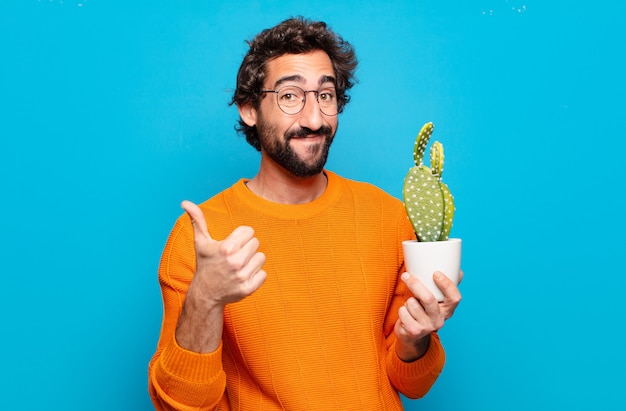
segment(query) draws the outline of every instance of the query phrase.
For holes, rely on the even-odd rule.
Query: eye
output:
[[[279,94],[279,99],[280,103],[285,104],[298,104],[302,101],[303,97],[303,92],[296,89],[290,87],[282,90]]]
[[[334,90],[324,90],[319,92],[319,99],[320,103],[322,102],[327,103],[331,103],[335,102],[335,98],[336,98]]]

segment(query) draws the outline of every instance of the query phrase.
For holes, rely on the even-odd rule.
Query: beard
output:
[[[331,128],[327,126],[323,126],[314,131],[307,128],[300,128],[296,130],[287,131],[284,135],[284,139],[279,138],[275,127],[269,125],[260,117],[257,126],[257,130],[261,147],[271,159],[293,175],[299,177],[310,177],[318,174],[322,172],[326,163],[331,145],[335,134]],[[300,158],[290,145],[290,140],[297,138],[305,138],[308,136],[323,136],[325,137],[322,143],[313,145],[308,148],[309,153],[314,155],[314,159],[308,162]]]

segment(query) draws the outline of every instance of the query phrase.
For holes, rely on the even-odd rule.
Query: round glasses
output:
[[[315,93],[316,99],[319,105],[320,111],[324,114],[330,116],[334,116],[338,114],[338,109],[336,91],[334,87],[324,88],[320,90],[305,90],[296,86],[285,86],[275,90],[261,90],[262,93],[275,93],[277,97],[277,103],[279,107],[285,114],[292,115],[300,113],[303,109],[306,103],[306,97],[307,93]]]

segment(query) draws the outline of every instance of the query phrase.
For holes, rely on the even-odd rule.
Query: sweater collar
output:
[[[302,204],[283,204],[270,201],[258,196],[248,189],[246,185],[247,179],[241,179],[231,187],[231,189],[236,201],[239,201],[258,212],[275,218],[286,219],[300,219],[310,217],[319,214],[328,208],[337,201],[341,193],[342,179],[336,174],[327,170],[323,170],[328,179],[327,187],[320,197],[310,202]]]

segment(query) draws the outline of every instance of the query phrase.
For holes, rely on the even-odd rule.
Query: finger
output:
[[[242,269],[241,274],[245,281],[242,283],[244,294],[249,295],[256,291],[264,282],[268,274],[262,268],[266,258],[264,253],[260,252],[256,252],[246,265]]]
[[[416,298],[424,306],[428,305],[432,306],[437,303],[437,300],[427,287],[420,281],[418,277],[405,272],[401,277],[402,281],[406,284],[409,289]]]
[[[257,290],[264,282],[267,276],[266,272],[263,270],[259,270],[252,276],[249,282],[249,286],[250,286],[249,292],[250,294]]]
[[[266,260],[265,254],[261,252],[253,252],[252,254],[244,255],[246,261],[242,261],[240,271],[241,276],[248,279],[254,277],[262,268]]]
[[[243,249],[252,255],[258,248],[259,242],[254,235],[254,228],[247,226],[238,226],[223,240],[221,246],[225,253],[231,254]]]
[[[406,337],[413,339],[417,337],[420,337],[429,332],[426,327],[430,322],[419,318],[415,318],[409,307],[404,305],[398,309],[398,318],[397,325],[401,334]],[[420,316],[421,318],[424,314],[422,310]]]
[[[433,280],[444,296],[444,301],[452,302],[456,302],[460,301],[460,292],[456,284],[442,273],[438,271],[433,274]]]
[[[457,285],[460,284],[464,276],[464,274],[463,270],[460,270],[459,275],[459,281]]]
[[[197,205],[190,201],[184,200],[181,204],[181,206],[187,213],[191,219],[192,224],[195,236],[202,235],[207,237],[211,240],[212,238],[209,233],[204,215],[201,210]]]
[[[424,324],[428,323],[439,324],[442,316],[441,308],[437,299],[429,289],[416,277],[407,273],[408,277],[403,274],[402,278],[415,296],[406,301],[404,306],[414,319],[419,322]]]
[[[250,260],[248,264],[253,272],[257,272],[261,271],[262,267],[264,264],[266,260],[266,258],[265,254],[261,252],[258,252],[254,254],[254,255]]]
[[[397,323],[400,327],[400,331],[405,335],[415,332],[414,325],[416,324],[416,320],[413,317],[409,312],[406,306],[404,305],[399,308],[398,313],[398,321]]]
[[[428,310],[433,311],[438,311],[438,306],[435,304],[427,305],[423,305],[416,297],[408,298],[404,305],[404,306],[413,319],[419,322],[423,322],[428,320],[429,316]]]

